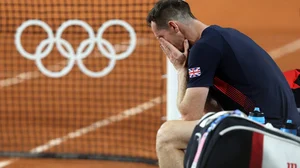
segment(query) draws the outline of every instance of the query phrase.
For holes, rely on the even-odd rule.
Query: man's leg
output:
[[[198,120],[194,121],[187,121],[175,120],[173,121],[168,121],[163,124],[159,130],[157,134],[156,145],[156,149],[160,168],[183,168],[184,155],[184,151],[182,150],[186,149],[188,143],[191,137],[193,131],[196,125],[199,121]]]

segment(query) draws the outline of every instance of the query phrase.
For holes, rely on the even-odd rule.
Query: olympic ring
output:
[[[76,63],[81,71],[85,74],[91,77],[102,77],[110,73],[113,69],[115,65],[117,60],[124,59],[131,55],[134,50],[136,46],[136,34],[134,30],[131,25],[126,22],[122,20],[110,20],[106,22],[99,28],[96,37],[93,30],[85,21],[79,20],[69,20],[65,22],[58,28],[55,37],[52,30],[48,24],[40,20],[26,20],[17,30],[15,36],[15,44],[18,52],[24,57],[30,60],[34,60],[37,66],[41,72],[45,75],[49,77],[58,78],[68,74]],[[106,40],[102,38],[103,34],[107,28],[114,25],[118,25],[124,27],[129,33],[130,40],[129,41],[129,45],[126,51],[122,53],[117,54],[115,49],[111,43]],[[35,53],[30,53],[26,51],[23,47],[21,43],[21,37],[24,30],[30,26],[38,26],[42,28],[47,32],[48,38],[42,41],[37,47]],[[110,59],[108,66],[100,71],[96,72],[89,70],[83,63],[83,59],[87,57],[93,50],[95,46],[96,43],[98,49],[104,57]],[[80,26],[86,30],[88,34],[88,38],[79,44],[79,46],[75,52],[72,46],[69,42],[62,38],[62,35],[65,29],[70,26]],[[63,57],[67,58],[68,60],[67,66],[60,71],[54,72],[46,68],[42,63],[42,59],[48,56],[54,47],[55,42],[57,49]]]

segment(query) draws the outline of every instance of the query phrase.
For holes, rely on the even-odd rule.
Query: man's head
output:
[[[161,37],[168,41],[181,51],[183,51],[183,43],[185,38],[186,38],[183,31],[183,27],[188,25],[189,24],[191,20],[196,19],[192,13],[191,12],[189,5],[185,2],[181,0],[159,0],[150,11],[147,17],[147,24],[151,27],[154,34],[157,38]]]

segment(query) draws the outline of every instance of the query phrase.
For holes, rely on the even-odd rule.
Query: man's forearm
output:
[[[180,105],[184,97],[186,91],[187,79],[187,70],[185,69],[180,69],[177,71],[178,79],[178,86],[177,101],[177,107],[180,108]]]

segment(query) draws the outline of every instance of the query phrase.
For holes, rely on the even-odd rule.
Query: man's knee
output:
[[[192,121],[187,121],[175,120],[173,121],[168,121],[163,124],[160,128],[157,133],[156,142],[156,146],[157,150],[162,149],[168,149],[172,148],[179,149],[185,149],[189,141],[195,126],[198,122],[198,120]]]
[[[175,123],[172,121],[167,121],[161,126],[157,133],[156,142],[156,148],[158,149],[172,145],[174,145],[175,142],[176,144],[176,134],[174,128],[176,128]]]

